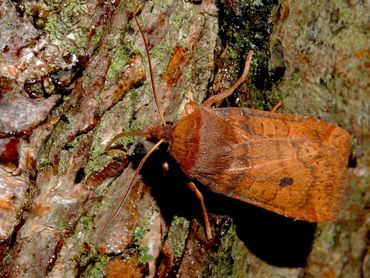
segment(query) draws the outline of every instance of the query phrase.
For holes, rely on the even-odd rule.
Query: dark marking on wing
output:
[[[280,180],[280,184],[279,185],[283,187],[285,186],[289,186],[293,184],[294,181],[293,178],[289,177],[284,177]]]

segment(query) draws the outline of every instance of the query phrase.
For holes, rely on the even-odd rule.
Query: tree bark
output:
[[[0,170],[2,225],[0,229],[1,240],[2,276],[17,277],[173,277],[366,277],[369,273],[369,139],[369,40],[367,22],[368,3],[359,1],[242,1],[138,1],[12,1],[4,0],[0,7],[1,48],[0,65],[0,106],[9,109],[0,111]],[[119,206],[140,161],[154,144],[141,138],[125,137],[112,141],[122,131],[141,131],[161,123],[154,101],[144,43],[134,19],[135,13],[148,43],[159,103],[166,121],[176,123],[184,114],[184,105],[190,101],[201,103],[208,97],[230,87],[240,76],[246,55],[251,47],[255,51],[249,80],[219,106],[235,106],[269,110],[280,100],[284,101],[283,112],[309,115],[337,124],[349,131],[353,138],[353,149],[349,165],[343,208],[337,221],[316,224],[293,220],[211,192],[200,185],[210,218],[213,240],[206,240],[199,202],[186,187],[187,179],[168,154],[168,146],[164,145],[147,160],[139,178],[134,181],[127,200],[109,225],[105,227]],[[169,170],[164,172],[162,164],[169,161]],[[21,116],[8,119],[10,113]]]

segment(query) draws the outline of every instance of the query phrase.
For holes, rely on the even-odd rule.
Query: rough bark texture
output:
[[[2,277],[154,277],[310,277],[368,277],[370,273],[369,235],[370,133],[369,61],[370,57],[368,25],[369,2],[363,1],[209,1],[20,1],[0,0],[0,252]],[[315,224],[292,220],[202,189],[215,238],[212,242],[205,239],[198,202],[185,186],[186,180],[172,165],[169,172],[164,172],[161,165],[170,160],[163,147],[148,160],[126,203],[112,223],[103,232],[103,227],[118,205],[140,160],[153,144],[140,139],[122,138],[114,144],[115,148],[107,152],[106,148],[113,137],[124,130],[141,130],[160,122],[153,99],[143,42],[133,19],[135,13],[140,14],[138,18],[149,44],[159,99],[167,121],[174,122],[182,116],[184,104],[190,100],[200,103],[208,96],[230,86],[239,77],[248,49],[254,48],[255,54],[248,84],[243,84],[235,94],[220,105],[243,106],[268,110],[279,100],[283,100],[285,112],[309,115],[335,123],[349,131],[353,137],[353,151],[349,165],[346,195],[341,214],[336,222]]]

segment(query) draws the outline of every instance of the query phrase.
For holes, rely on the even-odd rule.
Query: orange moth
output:
[[[336,218],[343,197],[347,163],[351,148],[351,138],[347,132],[338,126],[310,117],[299,115],[283,114],[244,108],[224,108],[212,109],[211,106],[232,94],[239,85],[246,81],[253,53],[252,49],[248,54],[242,76],[231,88],[208,99],[201,105],[191,102],[185,106],[185,116],[174,125],[167,125],[158,102],[152,75],[151,61],[145,37],[135,18],[146,48],[154,97],[163,125],[151,127],[146,132],[124,132],[113,138],[112,142],[122,136],[135,135],[146,137],[157,142],[142,160],[132,178],[128,189],[116,210],[104,226],[103,231],[112,222],[124,204],[131,188],[146,159],[164,142],[169,143],[171,155],[189,179],[188,185],[200,200],[207,238],[211,239],[211,231],[202,195],[193,181],[198,181],[210,190],[263,208],[291,218],[314,222],[329,221]]]

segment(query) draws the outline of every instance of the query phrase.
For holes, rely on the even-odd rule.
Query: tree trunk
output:
[[[370,42],[367,27],[368,3],[360,1],[235,1],[111,1],[16,1],[2,0],[0,8],[0,129],[0,188],[2,276],[17,277],[173,277],[366,277],[369,273],[369,152],[369,70]],[[280,100],[284,101],[283,112],[308,115],[339,125],[351,133],[353,144],[342,211],[336,221],[316,224],[293,220],[245,203],[214,193],[199,185],[209,214],[213,239],[206,240],[199,202],[186,186],[188,180],[169,155],[168,146],[164,144],[149,158],[129,191],[130,183],[141,160],[154,144],[147,140],[126,136],[114,137],[124,131],[142,131],[162,123],[154,101],[144,43],[134,19],[135,13],[148,43],[159,104],[166,121],[174,123],[184,116],[184,105],[191,100],[200,104],[208,97],[230,87],[241,75],[246,55],[252,47],[254,54],[249,80],[218,106],[235,106],[269,110]],[[129,196],[120,209],[120,204],[127,191]],[[169,171],[164,170],[164,162],[169,162]]]

